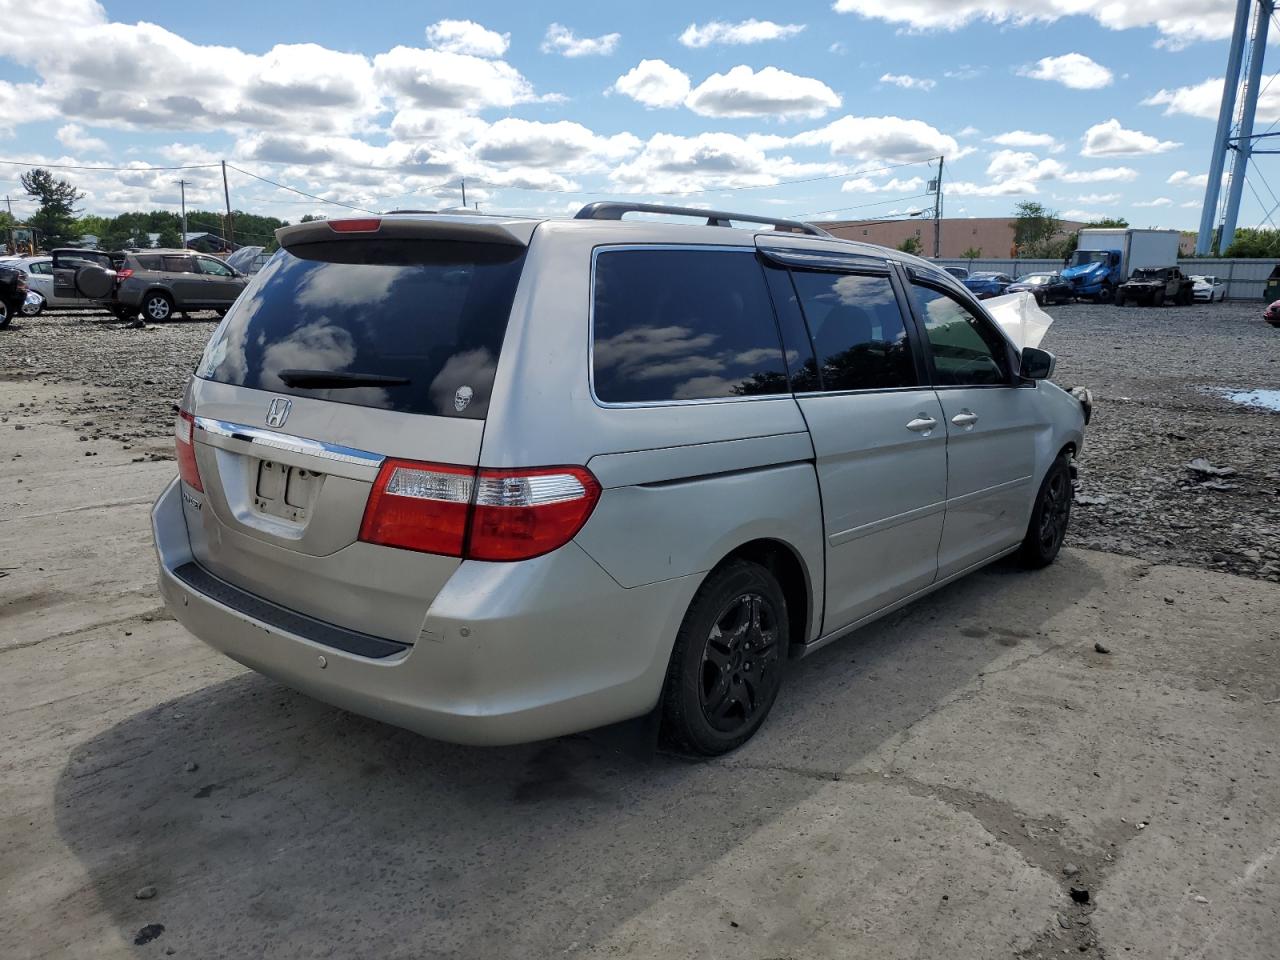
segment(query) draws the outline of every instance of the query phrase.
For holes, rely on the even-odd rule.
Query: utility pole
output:
[[[940,257],[941,224],[943,207],[942,188],[943,169],[945,157],[940,155],[937,179],[932,183],[934,195],[934,233],[933,256],[936,259]]]
[[[1240,117],[1235,144],[1236,154],[1233,160],[1219,246],[1219,254],[1224,254],[1233,241],[1249,161],[1253,150],[1253,129],[1260,92],[1262,71],[1269,25],[1274,7],[1272,0],[1257,0],[1248,65],[1245,76]],[[1227,77],[1223,83],[1232,82]]]
[[[1213,245],[1213,235],[1222,179],[1235,108],[1240,73],[1248,29],[1251,0],[1238,0],[1224,83],[1217,128],[1213,145],[1195,252],[1199,256],[1208,256]]]
[[[467,205],[465,187],[465,179],[461,179],[461,184],[462,206],[465,208]]]
[[[229,192],[225,160],[221,161],[222,176],[224,184],[224,197],[226,209],[226,243],[229,247],[234,245],[234,232],[233,221],[229,196]]]
[[[181,245],[184,250],[187,244],[187,220],[185,210],[185,187],[191,183],[180,178],[176,183],[180,186],[181,206],[181,221],[182,239]]]
[[[5,198],[8,210],[10,221],[8,232],[8,250],[16,254],[16,243],[13,229],[12,200],[6,193]]]

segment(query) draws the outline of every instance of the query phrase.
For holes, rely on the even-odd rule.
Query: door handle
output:
[[[925,416],[920,416],[908,422],[906,426],[908,430],[921,433],[926,433],[934,429],[937,425],[937,420],[933,418]]]
[[[972,427],[979,419],[978,415],[966,410],[959,413],[954,416],[951,421],[955,425],[965,427]]]

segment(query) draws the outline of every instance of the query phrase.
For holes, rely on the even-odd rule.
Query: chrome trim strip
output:
[[[947,502],[935,502],[905,512],[828,535],[828,543],[833,547],[877,533],[883,532],[903,524],[926,518],[944,512]],[[981,493],[989,492],[985,490]]]
[[[255,427],[198,416],[194,418],[196,428],[212,435],[274,449],[286,451],[332,461],[374,468],[379,468],[385,459],[383,455],[322,441],[283,434]]]

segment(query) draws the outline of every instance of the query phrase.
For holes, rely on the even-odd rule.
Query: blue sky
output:
[[[64,171],[87,194],[85,210],[103,213],[177,205],[177,178],[188,179],[190,205],[221,205],[220,159],[230,162],[233,205],[288,218],[343,209],[267,184],[252,174],[334,201],[372,210],[455,205],[465,178],[468,200],[489,209],[562,214],[591,199],[615,196],[819,218],[890,216],[929,206],[922,194],[936,155],[946,155],[946,210],[951,216],[1003,216],[1022,199],[1038,200],[1068,217],[1125,216],[1136,225],[1197,225],[1234,0],[855,0],[781,6],[775,3],[515,4],[489,2],[406,4],[233,3],[164,5],[88,0],[0,1],[0,16],[11,36],[0,59],[0,159],[133,169]],[[1279,85],[1262,99],[1261,128],[1280,117]],[[1242,225],[1258,223],[1265,211],[1247,189]],[[3,164],[0,183],[12,195],[21,167]],[[1273,179],[1263,159],[1253,180]]]

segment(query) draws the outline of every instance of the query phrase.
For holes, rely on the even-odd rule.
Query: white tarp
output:
[[[992,317],[1020,350],[1026,347],[1038,348],[1054,319],[1036,303],[1034,296],[1028,292],[1020,292],[985,300],[983,304]]]

